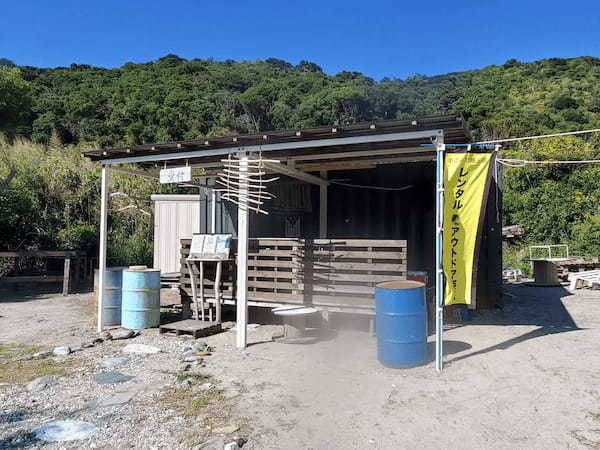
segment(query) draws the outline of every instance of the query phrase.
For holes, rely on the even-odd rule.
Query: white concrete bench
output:
[[[595,283],[600,283],[600,270],[593,270],[589,271],[586,271],[568,274],[568,279],[570,282],[569,290],[574,290],[586,286],[592,287]]]

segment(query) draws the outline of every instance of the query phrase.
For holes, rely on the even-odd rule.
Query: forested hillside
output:
[[[6,132],[18,132],[39,142],[48,142],[54,130],[64,143],[94,142],[101,146],[199,138],[203,136],[352,122],[376,119],[406,118],[420,115],[456,112],[464,114],[473,130],[484,136],[495,135],[508,136],[600,125],[600,58],[552,59],[529,63],[509,61],[502,66],[493,66],[480,70],[433,77],[415,76],[405,80],[385,79],[377,82],[357,72],[343,72],[328,76],[314,63],[302,62],[295,66],[278,59],[251,62],[188,60],[169,55],[154,62],[140,64],[126,63],[120,68],[106,69],[74,64],[66,68],[44,69],[20,67],[21,77],[30,84],[30,108],[19,108],[19,116],[7,122]]]
[[[476,138],[505,137],[600,127],[600,58],[585,57],[521,63],[515,60],[478,70],[430,77],[416,75],[404,80],[392,79],[374,80],[354,71],[326,75],[317,64],[304,61],[295,65],[273,58],[262,61],[185,60],[172,54],[155,61],[141,64],[127,63],[120,68],[108,69],[75,64],[65,68],[46,69],[16,66],[6,59],[0,59],[0,130],[9,140],[0,144],[0,247],[28,246],[61,247],[93,243],[96,226],[97,169],[74,158],[55,158],[55,154],[77,153],[78,149],[199,138],[203,136],[395,118],[452,112],[464,114]],[[595,168],[566,167],[546,169],[508,169],[505,222],[526,225],[529,242],[569,242],[580,252],[600,255],[599,169]],[[548,141],[543,145],[507,146],[512,155],[534,155],[542,159],[551,156],[598,158],[599,135],[584,138]],[[127,253],[138,257],[149,244],[148,220],[128,209],[126,218],[116,213],[113,222],[122,224],[121,250],[129,245],[139,246]],[[36,203],[52,210],[52,230],[41,229],[48,226],[46,217],[17,216]],[[62,164],[57,182],[43,162],[53,158],[54,164]],[[20,152],[39,155],[28,166],[18,159]],[[19,225],[25,221],[39,231],[32,231]],[[45,183],[56,183],[56,191],[43,187]],[[138,238],[127,240],[127,232]]]

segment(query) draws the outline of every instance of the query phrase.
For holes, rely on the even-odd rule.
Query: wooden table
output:
[[[216,263],[216,272],[214,286],[214,295],[216,307],[216,323],[221,325],[221,291],[220,286],[222,270],[222,263],[231,261],[231,259],[199,258],[191,258],[186,258],[186,263],[190,276],[193,302],[195,303],[195,319],[205,321],[204,298],[204,263]],[[199,294],[201,313],[199,315],[198,304],[198,296],[196,292],[196,281],[194,268],[195,263],[199,263],[199,271],[198,275],[199,289]],[[210,309],[210,319],[212,323],[212,309]]]
[[[535,284],[541,286],[560,286],[560,281],[558,277],[558,265],[563,262],[569,260],[566,258],[530,258],[528,259],[533,265]]]
[[[71,277],[71,262],[73,259],[75,267],[73,271],[75,284],[79,283],[80,279],[80,266],[81,260],[87,258],[83,252],[75,251],[60,251],[32,250],[30,251],[0,251],[0,258],[57,258],[64,259],[63,274],[55,276],[51,275],[23,276],[15,276],[0,278],[0,282],[5,283],[42,282],[58,282],[62,281],[63,285],[63,295],[67,295],[70,290],[72,282]]]

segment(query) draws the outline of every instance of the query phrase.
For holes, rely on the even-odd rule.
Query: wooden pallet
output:
[[[214,322],[207,322],[190,319],[170,323],[168,324],[160,325],[159,329],[159,333],[166,333],[168,332],[176,334],[178,336],[182,334],[190,334],[195,338],[202,337],[218,333],[222,330],[221,324]]]

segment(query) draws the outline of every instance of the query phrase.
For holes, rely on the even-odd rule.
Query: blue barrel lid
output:
[[[421,282],[412,280],[403,280],[399,281],[388,281],[379,283],[375,286],[381,289],[398,290],[402,290],[415,289],[425,287],[425,284]]]

